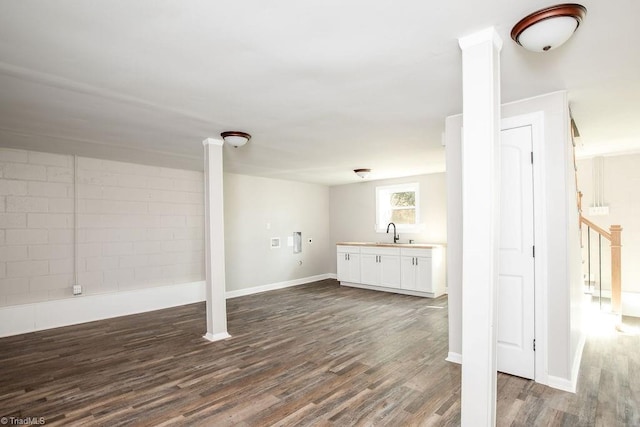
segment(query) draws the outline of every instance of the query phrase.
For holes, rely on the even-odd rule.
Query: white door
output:
[[[498,283],[498,294],[497,363],[499,371],[531,379],[535,377],[534,328],[534,242],[532,140],[532,129],[529,125],[507,129],[501,131],[501,196],[500,263]]]

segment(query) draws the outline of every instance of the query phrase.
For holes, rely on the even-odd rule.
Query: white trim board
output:
[[[581,362],[582,352],[585,342],[584,333],[579,345],[579,349],[576,354],[576,359],[574,362],[574,367],[572,371],[572,376],[571,380],[559,377],[547,375],[547,386],[564,391],[574,393],[576,392],[578,375],[579,371],[576,367],[579,367]],[[462,355],[454,352],[449,352],[446,361],[458,364],[462,364]]]
[[[621,309],[622,315],[636,317],[640,317],[640,292],[632,292],[622,291],[621,300]],[[611,289],[602,289],[602,298],[611,298]],[[592,298],[599,298],[599,289],[595,289],[592,295]]]
[[[640,292],[628,292],[622,291],[622,305],[621,309],[623,315],[636,317],[640,317]]]
[[[226,292],[226,298],[229,299],[253,294],[290,287],[296,286],[326,279],[335,278],[335,275],[329,274],[322,274],[320,275],[310,276],[292,280],[280,282],[243,289]]]
[[[0,337],[8,336],[66,326],[99,320],[151,311],[204,301],[205,297],[203,281],[175,285],[171,285],[114,293],[83,296],[78,296],[71,298],[4,307],[0,308]]]
[[[448,355],[449,356],[445,359],[446,361],[458,364],[462,364],[462,355],[459,353],[453,352],[449,352]]]
[[[559,390],[568,392],[575,393],[576,387],[576,382],[563,378],[550,375],[547,376],[548,381],[547,386]]]
[[[28,304],[0,307],[0,337],[4,337],[111,318],[157,310],[205,301],[205,281],[200,281],[182,284],[162,286],[115,293],[92,295]],[[225,293],[226,299],[295,286],[331,278],[335,278],[335,274],[322,274],[293,280],[264,285]]]

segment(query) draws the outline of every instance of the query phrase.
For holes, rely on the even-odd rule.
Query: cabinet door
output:
[[[347,280],[349,273],[349,268],[348,255],[347,253],[339,252],[337,255],[337,277],[338,281],[349,281]]]
[[[361,276],[360,254],[356,253],[349,253],[348,260],[347,265],[348,263],[348,272],[346,281],[353,283],[360,283]]]
[[[340,281],[355,283],[360,283],[360,258],[358,253],[337,253],[337,279]]]
[[[416,280],[415,257],[403,256],[401,259],[401,288],[409,290],[416,290]]]
[[[381,255],[379,264],[380,266],[380,285],[382,286],[394,288],[400,288],[401,277],[400,258],[399,256],[391,256]]]
[[[360,283],[365,284],[374,285],[378,285],[380,281],[380,273],[378,259],[378,255],[365,253],[361,253],[360,256],[361,274],[361,278]]]
[[[422,257],[416,257],[414,266],[415,272],[415,290],[423,292],[433,292],[432,275],[432,258]]]

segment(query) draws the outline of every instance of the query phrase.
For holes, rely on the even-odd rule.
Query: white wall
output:
[[[225,173],[224,177],[225,205],[225,226],[226,278],[227,292],[232,292],[254,289],[283,282],[287,283],[328,273],[330,269],[329,255],[329,187],[321,185]],[[297,231],[302,232],[303,245],[301,254],[294,254],[292,247],[287,246],[287,238]],[[271,249],[269,240],[273,237],[280,237],[282,246],[278,249]],[[308,238],[312,238],[312,243],[308,243]]]
[[[602,159],[604,167],[603,192],[605,205],[609,206],[609,214],[600,216],[590,216],[588,208],[594,204],[594,194],[592,174],[593,166],[593,159],[582,159],[577,162],[578,170],[578,186],[583,194],[583,215],[608,231],[610,225],[617,224],[623,226],[622,237],[622,291],[628,293],[640,293],[640,265],[637,261],[640,257],[640,199],[635,197],[640,187],[640,154],[627,154],[629,155],[607,156]],[[610,290],[610,246],[608,241],[604,240],[602,245],[603,267],[602,277],[603,281],[603,289]],[[597,279],[597,236],[594,232],[592,236],[592,274],[595,270]]]
[[[542,286],[547,290],[545,302],[546,307],[547,363],[549,377],[554,379],[556,385],[569,390],[576,377],[583,338],[583,298],[580,268],[578,222],[573,174],[573,159],[568,133],[568,105],[565,91],[551,94],[503,105],[501,115],[506,118],[541,111],[544,115],[544,153],[536,153],[544,156],[545,173],[543,178],[546,209],[546,247],[541,248],[536,241],[536,254],[541,250],[546,251],[547,271],[543,278],[536,278],[536,286]],[[462,257],[461,192],[460,137],[461,116],[454,116],[446,120],[448,215],[449,238],[448,245],[448,261],[450,342],[449,353],[461,354],[462,345],[461,326],[461,281]]]
[[[201,172],[174,169],[78,157],[76,178],[73,156],[0,148],[0,306],[34,303],[71,297],[74,280],[74,180],[77,187],[77,263],[78,283],[83,286],[83,295],[94,295],[203,280],[203,181]]]
[[[425,223],[425,230],[419,233],[400,233],[400,241],[405,243],[410,239],[414,240],[419,243],[447,243],[446,182],[444,173],[436,173],[395,179],[375,180],[330,187],[330,217],[331,231],[330,235],[331,249],[331,272],[336,273],[335,243],[340,241],[387,242],[394,242],[391,234],[375,232],[376,217],[375,198],[375,190],[376,186],[414,182],[418,182],[420,186],[420,223]]]

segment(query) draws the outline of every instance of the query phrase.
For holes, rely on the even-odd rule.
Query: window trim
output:
[[[419,182],[408,182],[406,183],[376,186],[375,189],[375,228],[377,233],[386,233],[388,223],[381,224],[380,221],[381,212],[380,214],[381,193],[402,192],[406,192],[410,191],[415,193],[415,224],[396,224],[396,228],[398,232],[419,232],[423,228],[420,219],[420,187]]]

